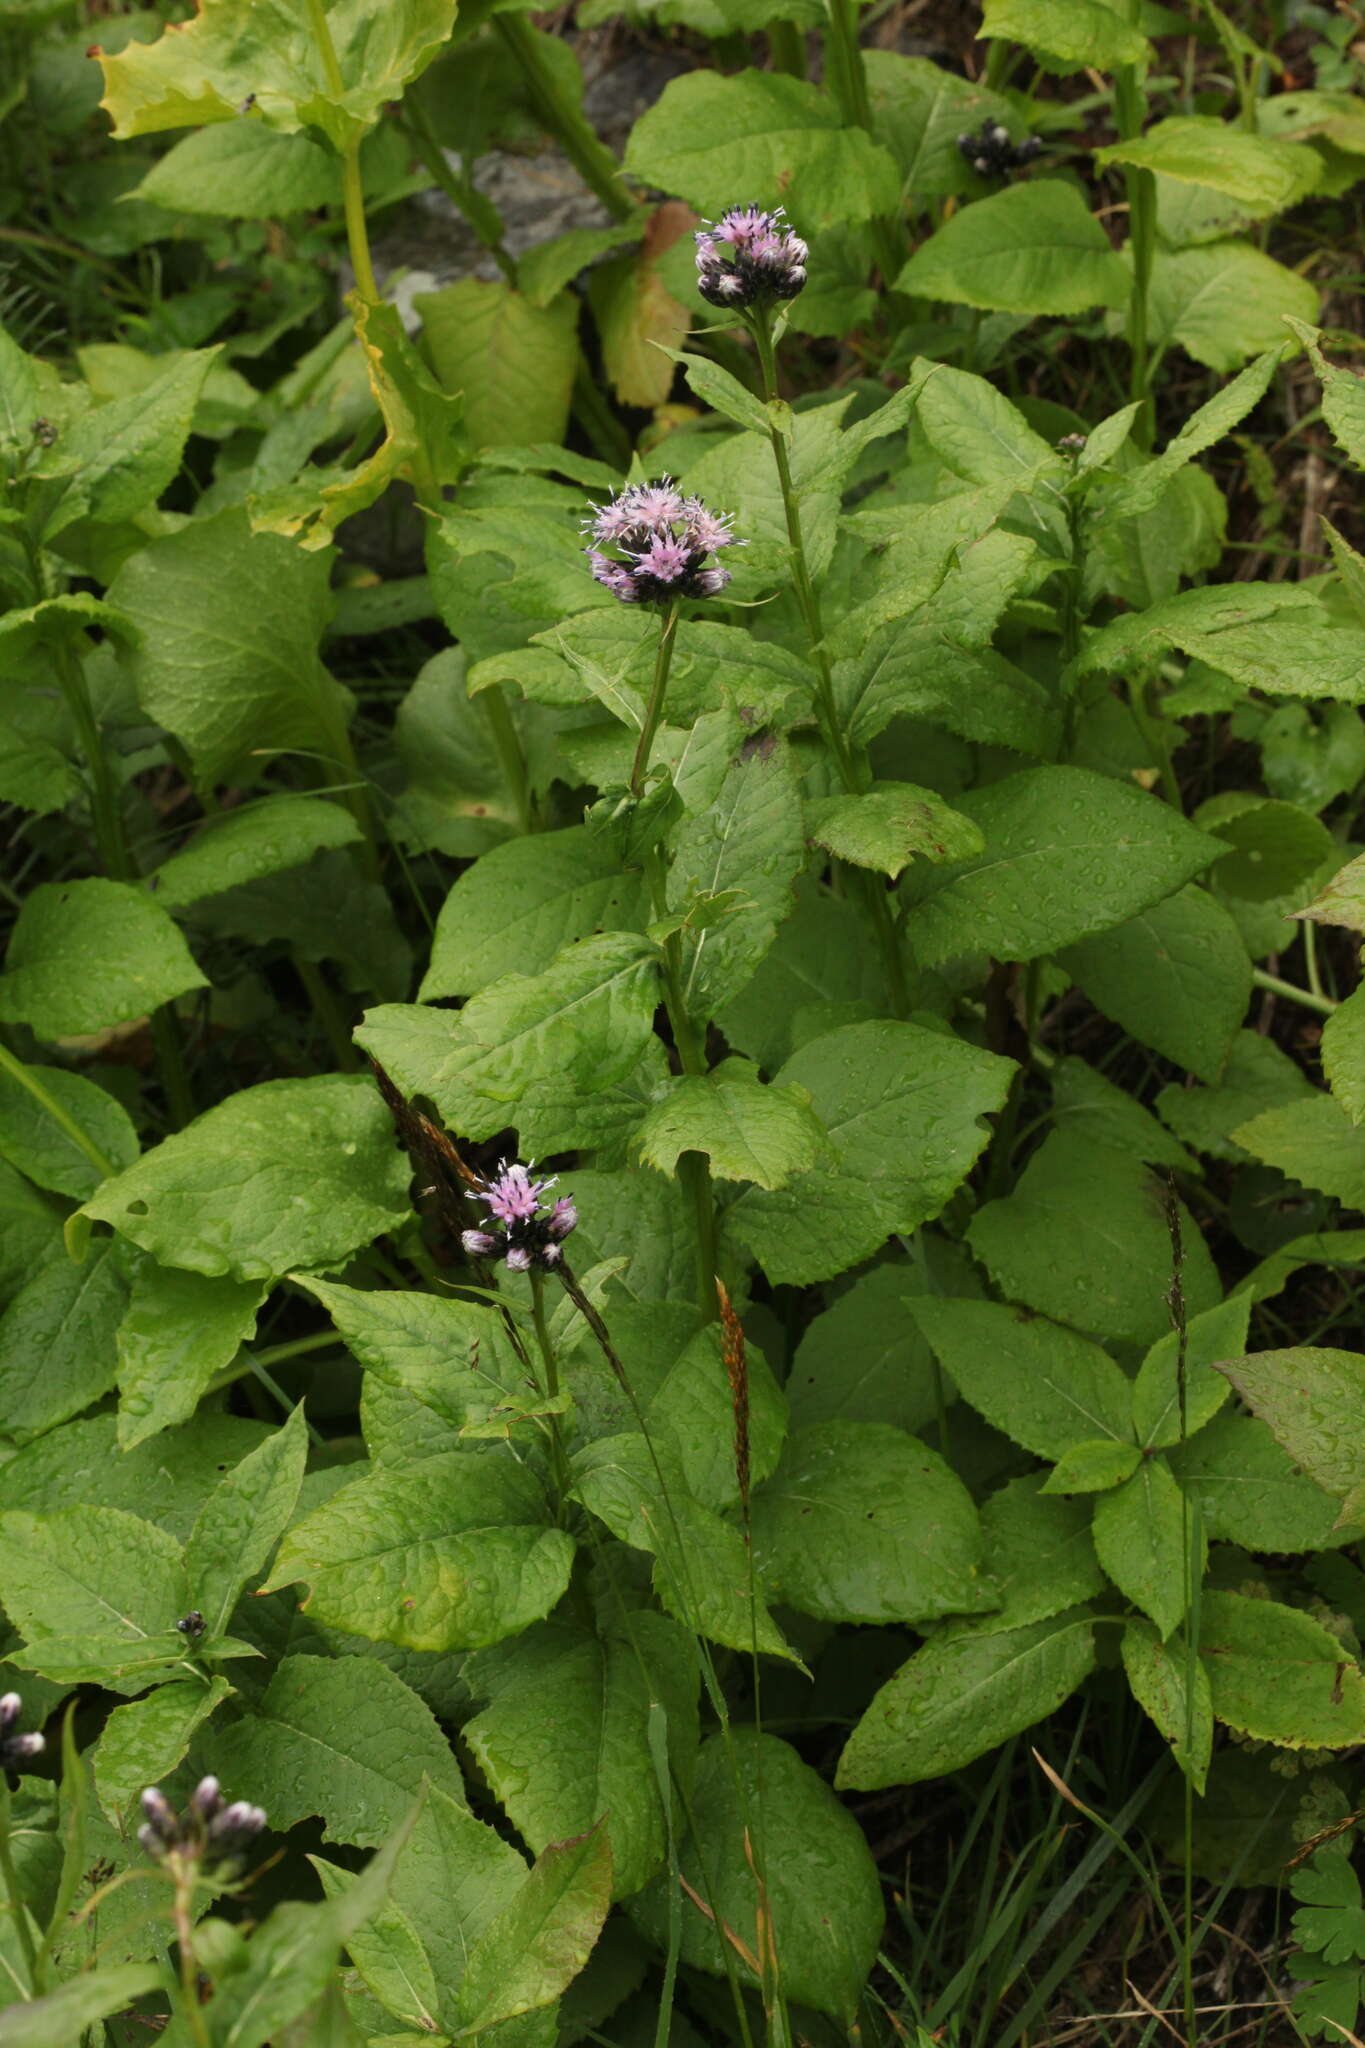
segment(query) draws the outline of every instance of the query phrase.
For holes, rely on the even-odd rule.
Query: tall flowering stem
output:
[[[712,559],[720,550],[739,543],[726,515],[713,513],[697,498],[683,495],[667,477],[627,488],[584,523],[589,542],[586,551],[594,578],[624,603],[654,605],[662,614],[652,685],[634,755],[629,787],[637,801],[645,792],[656,734],[663,717],[682,599],[716,597],[730,581],[730,572]],[[716,1221],[709,1162],[703,1154],[688,1151],[679,1158],[678,1175],[693,1208],[697,1246],[698,1301],[704,1317],[715,1318]],[[692,1076],[706,1073],[705,1046],[689,1011],[684,990],[680,936],[675,930],[661,946],[665,1006],[682,1070]],[[645,852],[644,865],[654,918],[662,920],[667,912],[667,868],[662,849],[655,843]]]
[[[856,795],[867,788],[872,777],[864,748],[854,751],[840,720],[818,599],[808,565],[798,496],[794,488],[784,433],[773,422],[769,434],[784,509],[796,596],[806,629],[817,677],[820,725],[845,791]],[[853,878],[868,908],[882,955],[892,1009],[897,1018],[908,1015],[910,1001],[903,957],[887,895],[876,876],[856,869]],[[772,303],[761,298],[740,314],[756,344],[765,397],[771,406],[779,398]]]

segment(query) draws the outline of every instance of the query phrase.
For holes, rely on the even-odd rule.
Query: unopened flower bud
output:
[[[499,1249],[499,1239],[489,1232],[469,1228],[462,1233],[462,1244],[464,1249],[470,1256],[484,1258],[495,1256]]]
[[[32,1758],[43,1753],[45,1746],[45,1740],[42,1734],[37,1732],[29,1732],[16,1735],[8,1739],[7,1750],[8,1757],[17,1760]]]
[[[16,1768],[21,1762],[41,1754],[45,1747],[43,1735],[35,1732],[24,1734],[12,1732],[22,1711],[22,1697],[13,1691],[0,1697],[0,1769]]]
[[[18,1693],[12,1691],[0,1697],[0,1734],[6,1732],[18,1718],[22,1710],[22,1699]]]
[[[561,1242],[576,1228],[578,1220],[576,1205],[571,1197],[557,1198],[546,1228],[550,1240]]]
[[[191,1796],[190,1805],[193,1811],[203,1817],[205,1821],[210,1821],[221,1811],[222,1805],[218,1779],[210,1775],[202,1779]]]
[[[147,1787],[141,1795],[141,1805],[149,1827],[165,1842],[169,1843],[175,1839],[178,1826],[178,1820],[174,1808],[157,1787]]]
[[[204,1615],[199,1610],[192,1610],[175,1624],[176,1630],[189,1639],[196,1639],[204,1634],[206,1625]]]

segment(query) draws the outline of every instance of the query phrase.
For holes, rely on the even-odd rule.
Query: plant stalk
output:
[[[864,749],[855,756],[841,725],[818,601],[807,562],[799,502],[793,483],[784,435],[774,422],[769,431],[787,528],[795,592],[804,622],[817,677],[819,722],[846,792],[859,795],[867,788],[872,777]],[[893,1016],[904,1019],[911,1008],[904,961],[887,893],[876,876],[854,868],[852,875],[871,917],[883,959]],[[765,309],[748,322],[757,347],[765,398],[771,406],[779,397],[770,313]]]
[[[27,1970],[30,1993],[35,1996],[38,1992],[37,1959],[17,1871],[13,1859],[10,1841],[11,1817],[11,1799],[8,1781],[0,1770],[0,1876],[3,1880],[19,1944]]]
[[[637,203],[624,186],[619,163],[578,108],[566,103],[537,43],[537,32],[522,13],[496,13],[491,24],[522,70],[530,100],[543,127],[559,144],[588,187],[595,192],[617,221],[626,221],[636,216]]]

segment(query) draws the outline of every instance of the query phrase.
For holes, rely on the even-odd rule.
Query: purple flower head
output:
[[[585,549],[593,577],[623,602],[664,602],[675,598],[713,595],[730,580],[727,574],[718,584],[715,570],[704,567],[706,557],[720,547],[740,544],[730,528],[729,516],[712,513],[697,497],[683,497],[670,478],[628,486],[605,506],[595,507],[584,528],[592,543]]]
[[[699,293],[710,303],[723,308],[740,309],[794,298],[806,283],[807,244],[791,229],[781,208],[768,212],[751,205],[731,208],[716,222],[707,224],[695,234]]]
[[[241,1801],[225,1807],[217,1778],[209,1775],[198,1783],[183,1813],[177,1813],[158,1787],[148,1787],[140,1797],[146,1821],[137,1834],[144,1851],[156,1862],[173,1858],[182,1863],[196,1863],[205,1871],[234,1862],[266,1822],[264,1810]]]
[[[0,1769],[18,1769],[22,1763],[42,1753],[45,1747],[44,1737],[38,1732],[18,1733],[16,1725],[22,1712],[22,1698],[18,1692],[11,1691],[0,1697]]]
[[[1043,145],[1038,137],[1027,137],[1016,146],[1003,123],[987,120],[977,134],[963,134],[958,137],[959,151],[978,174],[985,177],[1003,177],[1030,161],[1040,153]]]
[[[499,1162],[497,1172],[469,1199],[482,1201],[490,1212],[487,1228],[467,1230],[461,1235],[465,1249],[474,1257],[504,1261],[509,1271],[522,1272],[550,1267],[561,1261],[561,1242],[577,1224],[577,1212],[571,1198],[559,1197],[551,1206],[541,1199],[556,1183],[556,1177],[533,1181],[527,1164]]]

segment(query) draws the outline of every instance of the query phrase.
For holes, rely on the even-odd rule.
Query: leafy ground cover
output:
[[[985,0],[984,9],[829,0],[590,0],[554,19],[494,0],[209,0],[198,11],[0,0],[0,796],[7,808],[0,994],[0,2044],[253,2048],[483,2040],[500,2048],[1275,2043],[1356,2038],[1365,1997],[1365,1909],[1353,1856],[1365,1750],[1364,992],[1364,389],[1358,371],[1365,19],[1298,0]],[[433,222],[461,254],[452,278],[403,253]]]

